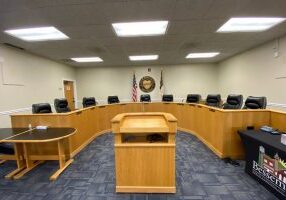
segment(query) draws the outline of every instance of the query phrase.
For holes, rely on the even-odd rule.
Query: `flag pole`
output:
[[[132,87],[132,100],[133,102],[137,102],[137,85],[135,73],[135,70],[133,70],[133,74]]]
[[[160,82],[160,86],[159,90],[160,88],[160,93],[161,97],[161,99],[164,93],[164,89],[163,76],[163,68],[161,68]]]

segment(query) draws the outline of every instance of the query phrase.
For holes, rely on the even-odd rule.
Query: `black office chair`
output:
[[[237,95],[231,94],[233,95],[228,95],[226,102],[226,103],[223,104],[222,108],[225,109],[241,109],[243,102],[243,96],[241,95]]]
[[[54,102],[54,106],[57,113],[64,113],[69,112],[71,111],[68,105],[68,101],[64,98],[60,98],[62,99],[55,99]]]
[[[140,97],[140,102],[151,102],[151,98],[149,94],[142,94]]]
[[[32,104],[32,112],[33,114],[48,113],[52,113],[51,105],[48,103],[40,103],[36,104]]]
[[[265,97],[260,97],[248,96],[246,100],[243,109],[265,109],[267,105],[267,98]]]
[[[221,95],[219,94],[209,94],[207,97],[205,104],[206,105],[214,107],[220,107],[221,99]]]
[[[118,96],[108,96],[108,104],[120,103]]]
[[[171,94],[165,94],[167,95],[163,95],[162,100],[164,102],[173,102],[173,95]]]
[[[199,103],[201,100],[201,95],[197,94],[188,94],[187,97],[186,102],[189,103]]]
[[[13,146],[13,144],[9,143],[0,143],[0,154],[14,155],[15,154]]]
[[[97,103],[94,97],[83,97],[82,104],[83,104],[83,108],[94,106],[97,104]]]

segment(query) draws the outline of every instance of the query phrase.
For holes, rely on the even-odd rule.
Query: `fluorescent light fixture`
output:
[[[103,62],[103,60],[99,57],[80,57],[78,58],[70,58],[74,61],[79,62]]]
[[[129,60],[134,61],[138,61],[153,60],[157,60],[159,56],[157,55],[135,55],[133,56],[129,56]]]
[[[280,23],[284,21],[285,21],[286,18],[275,18],[255,17],[251,18],[245,17],[243,18],[231,18],[223,25],[216,31],[219,32],[258,32],[267,30]]]
[[[219,52],[209,52],[205,53],[191,53],[186,56],[186,58],[209,58],[214,57],[220,54]]]
[[[168,24],[168,21],[147,21],[143,22],[138,22],[118,23],[113,23],[112,25],[114,30],[119,37],[132,37],[145,36],[149,36],[164,35],[166,32]]]
[[[57,40],[63,40],[68,39],[70,38],[54,27],[50,26],[52,27],[45,27],[31,28],[19,29],[9,30],[5,30],[4,32],[19,39],[27,41],[38,41]]]

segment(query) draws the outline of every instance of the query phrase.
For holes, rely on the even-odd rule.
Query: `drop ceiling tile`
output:
[[[108,25],[87,25],[69,26],[60,26],[61,31],[63,32],[71,38],[74,39],[95,39],[111,37],[115,37],[115,36],[111,28],[111,25],[107,24]]]
[[[286,11],[285,13],[286,8],[286,4],[285,0],[276,0],[270,1],[262,0],[264,1],[258,0],[249,0],[245,1],[239,1],[239,8],[236,13],[239,16],[256,16],[269,17],[273,16],[280,17],[286,17]]]
[[[217,30],[223,23],[225,21],[219,20],[215,20],[209,19],[211,20],[203,19],[198,19],[196,20],[176,21],[172,22],[171,26],[169,27],[167,35],[168,34],[185,34],[183,35],[192,34],[205,34],[209,33],[214,34]]]
[[[196,19],[200,19],[208,12],[208,8],[212,5],[213,1],[214,0],[178,0],[180,1],[175,1],[177,2],[175,7],[174,8],[173,20],[179,20]]]
[[[137,21],[160,20],[169,20],[176,2],[173,0],[167,0],[145,1],[141,1],[136,0],[132,1],[121,1],[108,3],[106,12],[107,14],[108,21],[113,22],[120,22]]]
[[[6,13],[18,11],[25,9],[29,8],[28,7],[27,2],[23,0],[1,0],[0,13]],[[16,5],[18,6],[15,6]]]
[[[160,59],[153,63],[160,64],[210,62],[216,62],[264,43],[286,34],[286,26],[285,22],[267,31],[258,33],[216,33],[216,31],[225,21],[234,16],[279,16],[286,17],[286,0],[271,1],[267,0],[95,0],[12,0],[1,0],[0,13],[0,42],[13,44],[26,49],[26,51],[58,61],[64,62],[68,57],[90,55],[100,55],[104,60],[101,66],[142,65],[142,63],[136,63],[128,61],[128,55],[138,53],[159,53]],[[115,35],[111,26],[111,22],[134,21],[143,21],[146,20],[169,20],[170,22],[166,35],[155,37],[120,38]],[[63,41],[31,42],[26,42],[4,34],[4,30],[9,28],[42,26],[53,25],[68,35],[72,39]],[[185,55],[192,51],[220,51],[221,55],[210,60],[185,60]],[[85,66],[85,64],[71,64],[75,66]],[[86,64],[91,67],[97,65],[91,64]]]
[[[87,25],[106,24],[106,4],[77,4],[73,5],[61,6],[45,7],[37,9],[42,13],[42,16],[48,19],[53,23],[56,25],[67,26],[71,26],[75,25],[80,26]]]
[[[49,21],[49,20],[42,16],[41,17],[41,13],[37,10],[36,10],[24,9],[26,10],[12,12],[6,13],[0,13],[0,27],[2,30],[11,29],[22,28],[26,28],[40,26],[49,26],[53,25],[53,23]]]

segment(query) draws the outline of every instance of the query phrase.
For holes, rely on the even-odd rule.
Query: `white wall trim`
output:
[[[0,111],[0,115],[8,115],[21,112],[31,111],[33,109],[30,107],[25,107],[27,108],[22,108],[16,109],[5,111]]]
[[[4,111],[0,111],[0,116],[3,115],[9,115],[17,113],[26,112],[31,112],[32,114],[32,106],[28,107],[22,108],[19,108],[11,110]],[[48,103],[51,105],[52,110],[55,110],[54,105],[52,103]]]
[[[270,107],[277,107],[286,108],[286,104],[276,103],[268,103],[267,106]]]

